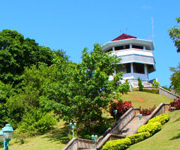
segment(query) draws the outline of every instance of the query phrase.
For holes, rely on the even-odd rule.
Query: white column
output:
[[[133,67],[133,63],[131,63],[131,73],[133,73],[134,72]]]
[[[146,50],[146,48],[147,47],[143,46],[143,50]]]
[[[144,64],[145,75],[146,75],[147,80],[149,80],[148,77],[148,73],[147,66],[148,65]]]
[[[115,51],[115,47],[112,47],[112,51]]]
[[[131,50],[132,47],[132,44],[129,45]]]

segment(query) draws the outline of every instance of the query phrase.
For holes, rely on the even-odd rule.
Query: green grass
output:
[[[123,95],[122,98],[123,101],[130,101],[132,102],[132,106],[135,107],[147,108],[151,108],[155,106],[154,105],[157,107],[160,103],[168,103],[172,102],[172,100],[163,95],[149,93],[137,91],[133,91],[135,92],[128,92],[128,94]]]
[[[161,131],[157,133],[153,136],[150,138],[146,140],[136,144],[130,147],[128,150],[180,150],[180,110],[172,113],[170,113],[171,117],[170,121],[166,124],[163,127]]]
[[[35,136],[30,138],[26,138],[24,144],[20,144],[20,142],[16,143],[14,138],[10,142],[9,150],[61,150],[69,140],[67,135],[68,133],[67,128],[62,121],[58,123],[55,128],[48,133],[47,134]],[[0,148],[0,150],[3,150],[3,148]]]

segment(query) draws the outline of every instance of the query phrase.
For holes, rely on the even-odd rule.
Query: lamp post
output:
[[[74,129],[76,125],[76,123],[72,123],[70,122],[69,124],[72,129],[72,135],[74,139]]]
[[[97,150],[97,145],[96,147],[97,139],[98,136],[97,135],[93,135],[91,136],[94,141],[95,146],[95,150]]]
[[[116,121],[117,112],[117,109],[113,109],[114,114],[115,118]]]
[[[4,141],[3,140],[4,150],[8,150],[9,142],[11,139],[13,135],[13,131],[14,131],[11,125],[10,124],[6,124],[4,128],[2,128],[1,132],[0,130],[0,135],[1,137]]]
[[[137,115],[139,118],[140,121],[142,117],[142,114],[138,113],[138,115]]]

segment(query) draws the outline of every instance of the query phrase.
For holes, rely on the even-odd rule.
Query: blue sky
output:
[[[154,37],[153,39],[155,48],[154,53],[156,64],[156,72],[150,74],[149,79],[157,78],[162,85],[170,86],[170,77],[172,73],[169,69],[171,67],[176,67],[179,62],[179,56],[180,54],[176,53],[176,49],[171,39],[170,39],[167,31],[177,24],[175,18],[180,16],[180,0],[127,0],[128,1],[120,0],[0,0],[0,32],[4,29],[9,29],[16,30],[25,36],[35,40],[40,45],[48,46],[52,49],[63,49],[73,62],[81,62],[81,52],[86,46],[89,50],[89,51],[93,49],[93,44],[96,43],[103,44],[115,38],[121,34],[126,33],[137,37],[141,39],[152,39],[152,23],[151,19],[153,16],[154,24]]]

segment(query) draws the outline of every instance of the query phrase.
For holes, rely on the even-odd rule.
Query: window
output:
[[[131,68],[130,64],[125,64],[121,65],[118,65],[118,71],[121,72],[127,73],[131,73]]]
[[[126,64],[126,73],[131,73],[131,68],[130,63],[128,64]]]
[[[133,45],[132,44],[132,48],[139,49],[143,49],[143,46]]]
[[[144,66],[144,64],[137,63],[133,63],[133,67],[134,73],[138,73],[143,74],[145,73]]]
[[[131,47],[128,45],[121,45],[123,46],[119,46],[115,47],[115,51],[119,50],[128,49]]]

